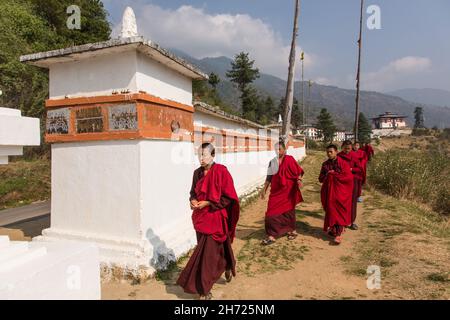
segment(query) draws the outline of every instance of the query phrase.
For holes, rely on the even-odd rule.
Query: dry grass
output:
[[[449,155],[441,150],[424,151],[420,150],[407,151],[405,150],[396,149],[378,153],[375,159],[371,162],[368,170],[369,182],[374,188],[387,194],[399,198],[419,201],[428,205],[434,210],[445,215],[450,215],[450,181],[447,179],[450,174],[450,159]]]
[[[366,268],[370,265],[377,265],[381,267],[383,289],[400,298],[413,299],[450,299],[450,292],[448,284],[448,270],[450,270],[450,227],[447,220],[443,216],[418,206],[413,203],[385,196],[372,190],[370,196],[366,196],[363,205],[362,224],[363,228],[353,254],[340,258],[347,266],[347,271],[352,274],[366,277]]]

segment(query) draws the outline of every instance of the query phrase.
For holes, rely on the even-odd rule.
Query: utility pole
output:
[[[360,79],[361,61],[362,39],[363,16],[364,1],[365,0],[361,0],[360,17],[360,26],[358,44],[358,65],[357,69],[356,86],[356,103],[354,131],[354,141],[356,142],[358,139],[359,114],[359,110],[360,90]]]
[[[291,117],[293,100],[294,86],[294,78],[296,55],[295,51],[296,45],[296,40],[298,33],[298,19],[300,8],[300,0],[295,0],[295,11],[293,32],[290,55],[289,60],[289,67],[287,83],[286,94],[284,102],[283,119],[283,123],[281,135],[281,139],[286,143],[288,140],[288,136],[290,132]]]

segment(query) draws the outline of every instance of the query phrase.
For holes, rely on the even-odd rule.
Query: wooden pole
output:
[[[364,2],[364,0],[361,0],[360,17],[360,26],[358,44],[358,65],[357,69],[356,86],[356,103],[354,131],[354,141],[356,142],[358,139],[359,114],[359,110],[360,90],[360,79],[361,61],[362,39],[363,14]]]
[[[298,33],[298,19],[300,8],[300,0],[295,0],[295,11],[293,32],[290,55],[289,62],[289,67],[286,92],[284,103],[283,118],[283,123],[282,130],[280,138],[286,143],[290,132],[291,120],[292,106],[293,102],[294,84],[294,77],[296,57],[296,40]]]

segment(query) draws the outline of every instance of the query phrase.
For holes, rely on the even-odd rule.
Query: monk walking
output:
[[[336,145],[331,144],[326,149],[328,160],[323,162],[318,181],[322,183],[321,194],[321,200],[325,215],[323,230],[333,237],[336,244],[340,244],[342,240],[342,234],[346,226],[351,225],[351,215],[353,187],[353,175],[348,164],[341,158],[337,156],[338,150]]]
[[[197,236],[197,245],[185,268],[181,273],[177,282],[187,293],[199,294],[201,299],[212,299],[211,290],[214,284],[225,271],[226,282],[230,282],[236,274],[235,267],[235,260],[231,244],[234,238],[236,226],[239,216],[239,201],[235,189],[232,177],[225,166],[214,162],[215,148],[209,143],[203,143],[199,149],[200,167],[194,171],[192,185],[190,193],[190,206],[193,211],[192,220]]]
[[[352,197],[352,204],[351,208],[352,212],[350,229],[355,230],[359,229],[355,222],[357,214],[357,202],[359,195],[359,190],[360,190],[363,177],[362,172],[362,168],[360,162],[357,157],[356,153],[352,149],[352,142],[349,140],[345,140],[342,145],[342,151],[338,153],[338,157],[344,160],[349,166],[353,175],[354,181]]]
[[[361,183],[358,187],[358,202],[362,202],[362,197],[361,199],[362,191],[362,186],[364,186],[366,182],[367,170],[367,156],[365,152],[360,148],[360,144],[359,142],[355,142],[353,146],[353,150],[355,153],[357,158],[361,165],[362,173],[362,178]]]
[[[281,141],[274,146],[277,152],[277,156],[269,164],[268,172],[265,184],[260,195],[263,200],[270,184],[271,187],[265,219],[265,229],[267,237],[262,242],[263,245],[268,245],[274,243],[276,239],[287,234],[288,240],[292,240],[297,237],[295,208],[297,204],[303,201],[302,195],[300,190],[301,182],[304,172],[296,160],[291,156],[286,154],[286,145]]]
[[[370,162],[374,155],[374,150],[370,143],[365,143],[363,147],[363,151],[367,154],[366,155],[368,162],[369,160]]]

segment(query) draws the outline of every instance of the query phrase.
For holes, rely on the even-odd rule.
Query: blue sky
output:
[[[137,17],[139,33],[166,47],[174,47],[198,58],[223,55],[231,57],[239,51],[248,51],[262,72],[286,78],[288,56],[292,27],[294,0],[202,0],[185,1],[181,0],[103,0],[116,34],[119,29],[123,10],[128,5],[134,9]],[[450,0],[366,0],[366,7],[375,4],[381,8],[381,30],[364,30],[364,39],[362,69],[362,88],[367,90],[388,91],[406,88],[434,88],[450,90]],[[356,68],[357,48],[356,44],[359,20],[359,0],[302,0],[298,49],[306,51],[305,77],[321,83],[347,88],[353,88]],[[296,73],[298,79],[300,72],[299,65]],[[365,20],[371,15],[366,13]]]

